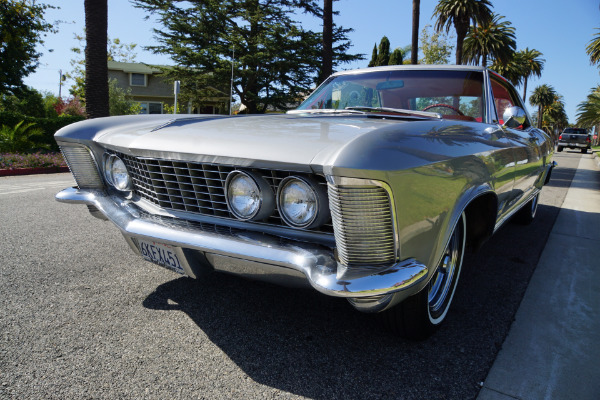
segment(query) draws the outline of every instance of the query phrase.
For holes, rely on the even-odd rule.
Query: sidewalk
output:
[[[478,396],[478,400],[551,399],[600,399],[600,170],[598,157],[583,156],[544,250],[516,315],[515,320]]]

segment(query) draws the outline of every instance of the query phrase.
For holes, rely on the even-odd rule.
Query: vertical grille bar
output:
[[[393,216],[389,194],[385,188],[378,186],[341,186],[328,183],[328,189],[330,206],[338,255],[342,264],[350,267],[355,266],[374,266],[392,263],[396,260],[396,246]]]
[[[70,170],[74,177],[79,188],[84,189],[103,188],[103,182],[99,174],[97,165],[90,151],[87,147],[79,145],[61,145],[60,149]]]

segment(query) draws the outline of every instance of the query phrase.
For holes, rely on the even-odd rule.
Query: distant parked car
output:
[[[396,66],[341,72],[330,77],[295,110],[285,115],[222,116],[162,115],[114,117],[83,121],[60,130],[55,136],[78,185],[56,194],[60,202],[86,204],[93,215],[115,223],[134,252],[150,261],[195,279],[212,270],[284,284],[309,286],[326,295],[346,298],[358,311],[380,313],[393,331],[410,338],[426,338],[446,319],[460,276],[465,248],[477,249],[513,215],[528,223],[535,218],[540,191],[550,177],[554,147],[548,134],[533,127],[517,92],[506,79],[480,66]]]
[[[580,128],[565,128],[559,137],[557,147],[557,151],[560,152],[565,148],[576,149],[580,149],[582,153],[586,154],[588,150],[591,149],[591,136],[586,129]]]

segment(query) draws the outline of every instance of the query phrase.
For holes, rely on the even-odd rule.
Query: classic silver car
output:
[[[553,167],[551,138],[534,127],[516,91],[504,78],[484,68],[457,66],[394,66],[335,73],[298,107],[286,114],[245,116],[191,115],[125,116],[82,121],[62,129],[55,136],[78,185],[56,194],[60,202],[86,204],[94,216],[112,221],[121,231],[133,251],[150,261],[195,279],[212,270],[294,286],[310,286],[323,294],[347,298],[351,305],[362,312],[379,312],[392,331],[409,338],[423,339],[432,333],[445,319],[459,279],[465,248],[476,249],[513,215],[528,223],[535,217],[541,187],[548,181]]]

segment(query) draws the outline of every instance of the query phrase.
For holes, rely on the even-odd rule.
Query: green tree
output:
[[[216,0],[198,0],[182,2],[171,0],[134,0],[136,6],[156,15],[163,28],[155,30],[158,45],[148,48],[156,53],[169,54],[176,65],[194,72],[212,87],[229,92],[232,64],[234,69],[233,90],[250,113],[264,113],[268,108],[285,109],[292,107],[310,90],[320,66],[322,41],[321,35],[305,30],[293,20],[295,4],[288,0],[235,0],[224,2]],[[235,50],[235,59],[231,58]]]
[[[17,95],[19,90],[24,89],[23,79],[36,70],[39,64],[39,59],[42,55],[38,50],[40,45],[44,45],[44,38],[47,34],[56,32],[57,21],[52,24],[44,21],[45,10],[57,8],[46,4],[23,0],[1,0],[0,5],[0,95],[13,93]]]
[[[591,89],[585,101],[581,102],[577,107],[577,125],[583,128],[591,128],[595,126],[598,127],[600,124],[600,86]]]
[[[590,58],[591,65],[595,65],[600,64],[600,29],[596,28],[598,31],[594,36],[592,40],[591,40],[586,48],[586,52]]]
[[[378,54],[377,48],[377,44],[375,44],[372,52],[372,56],[370,61],[368,65],[368,67],[372,67],[376,66],[377,62]]]
[[[93,118],[109,116],[109,101],[108,78],[107,55],[107,26],[108,22],[107,11],[107,0],[84,0],[86,35],[85,62],[86,69],[85,80],[85,85],[86,99],[85,97],[86,113],[88,118]]]
[[[486,67],[488,59],[498,60],[499,63],[506,63],[513,57],[516,47],[515,29],[509,21],[503,21],[504,17],[497,14],[492,14],[492,18],[477,25],[471,26],[463,44],[463,62]]]
[[[454,47],[451,42],[453,38],[442,32],[429,32],[431,25],[427,25],[422,29],[420,40],[423,57],[419,62],[423,64],[448,64]]]
[[[546,107],[543,117],[543,127],[550,133],[561,132],[564,128],[568,126],[568,118],[564,106],[563,96],[555,93],[552,103]]]
[[[380,42],[378,50],[378,54],[375,67],[376,66],[385,66],[389,65],[389,61],[391,53],[390,52],[390,44],[389,39],[385,36],[384,35]]]
[[[71,48],[75,58],[69,60],[72,70],[66,74],[67,78],[73,80],[73,83],[69,90],[70,94],[77,97],[85,102],[85,59],[84,55],[86,39],[85,33],[73,36],[79,43],[79,45]],[[137,57],[136,48],[138,44],[132,43],[124,43],[118,38],[111,39],[107,35],[107,61],[128,62],[135,62]]]
[[[452,26],[456,32],[456,64],[461,65],[463,58],[463,43],[467,34],[472,20],[476,24],[481,24],[491,19],[491,10],[492,6],[489,0],[440,0],[434,10],[433,17],[437,18],[435,27],[436,31],[440,32],[444,30],[447,34]]]
[[[533,76],[541,77],[541,74],[544,67],[545,59],[541,58],[542,53],[537,50],[533,49],[526,48],[517,52],[515,56],[517,57],[518,61],[521,65],[522,72],[523,76],[523,101],[525,102],[526,98],[527,88],[528,79]]]
[[[396,48],[391,54],[388,63],[388,65],[402,65],[404,61],[403,53],[402,49],[398,48]]]
[[[420,0],[413,0],[412,28],[411,54],[411,64],[417,64],[418,62],[419,23],[420,11]]]
[[[551,105],[555,101],[557,94],[555,90],[552,86],[545,84],[536,87],[533,92],[529,100],[531,105],[538,107],[538,128],[543,128],[543,117],[545,109]]]
[[[118,86],[118,83],[116,79],[109,79],[109,112],[111,116],[122,115],[132,115],[139,114],[141,110],[141,106],[139,102],[134,101],[131,96],[131,89],[129,88],[126,90]]]
[[[41,118],[46,117],[46,109],[44,105],[44,100],[42,94],[30,87],[24,87],[18,90],[18,95],[12,94],[6,94],[0,95],[0,110],[13,112],[28,116]]]

